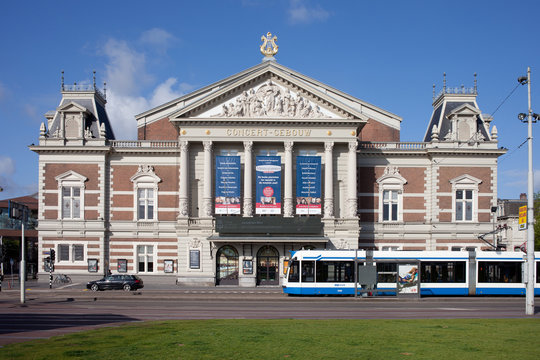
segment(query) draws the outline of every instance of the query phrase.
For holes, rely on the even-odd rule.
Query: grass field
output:
[[[0,359],[223,359],[540,359],[540,320],[534,319],[465,320],[461,319],[447,320],[204,320],[149,322],[109,327],[36,341],[8,345],[0,349]]]

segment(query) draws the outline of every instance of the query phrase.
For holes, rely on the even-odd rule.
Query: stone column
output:
[[[356,153],[357,147],[357,141],[349,141],[348,164],[348,194],[347,198],[348,212],[348,217],[357,217],[357,157]]]
[[[334,142],[325,142],[325,178],[324,211],[324,218],[330,218],[334,217],[334,206],[333,183],[333,150]]]
[[[291,141],[284,141],[285,153],[285,170],[284,177],[285,181],[284,194],[284,217],[291,217],[294,215],[293,210],[293,193],[292,195],[293,183],[292,179],[293,177],[292,164],[293,160],[292,153],[294,143]]]
[[[243,217],[253,217],[253,207],[252,203],[253,199],[252,190],[252,153],[253,141],[244,141],[244,189],[243,212]]]
[[[189,154],[188,149],[189,145],[188,141],[180,141],[180,174],[179,205],[180,211],[178,217],[181,218],[185,218],[189,216],[188,190],[189,185],[188,182],[188,162]]]
[[[212,141],[203,141],[204,155],[204,166],[203,201],[203,216],[207,217],[211,217],[213,213],[212,208]]]

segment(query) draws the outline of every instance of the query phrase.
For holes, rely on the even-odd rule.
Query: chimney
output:
[[[527,194],[525,193],[521,193],[520,196],[520,200],[527,200]]]

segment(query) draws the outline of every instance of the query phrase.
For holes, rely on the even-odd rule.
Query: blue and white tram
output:
[[[524,254],[516,252],[474,251],[379,251],[367,252],[363,250],[300,250],[293,253],[289,263],[287,274],[283,284],[284,293],[295,295],[353,295],[360,286],[355,284],[358,268],[369,262],[377,267],[377,294],[396,294],[400,264],[409,262],[420,264],[420,289],[421,295],[445,296],[450,295],[525,295],[524,272]],[[537,259],[535,269],[535,295],[540,295],[540,262]],[[540,253],[535,253],[535,258],[539,259]]]

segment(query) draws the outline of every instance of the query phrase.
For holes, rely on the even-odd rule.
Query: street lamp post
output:
[[[527,213],[527,259],[526,268],[527,279],[525,279],[526,283],[526,315],[534,315],[534,286],[535,282],[534,275],[534,213],[533,164],[532,157],[533,153],[532,140],[532,129],[533,117],[537,120],[539,116],[538,114],[533,114],[531,106],[531,74],[530,67],[528,67],[527,76],[518,78],[518,82],[523,85],[528,84],[528,116],[522,113],[518,114],[518,118],[524,122],[525,118],[527,118],[528,128],[528,170]]]

